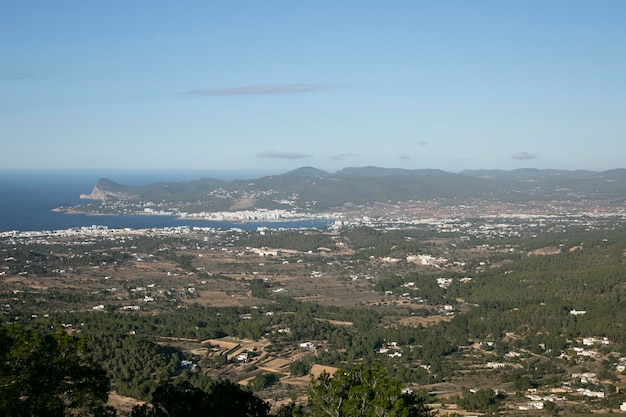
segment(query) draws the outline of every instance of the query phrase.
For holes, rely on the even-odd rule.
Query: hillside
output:
[[[480,170],[457,173],[427,169],[408,170],[373,167],[350,167],[331,173],[311,167],[304,167],[283,174],[263,177],[258,179],[225,181],[210,179],[204,179],[174,183],[158,183],[141,186],[130,187],[105,179],[99,180],[91,193],[80,197],[86,199],[105,201],[125,201],[130,203],[149,202],[156,204],[178,204],[190,212],[217,210],[228,211],[247,209],[297,209],[313,211],[321,211],[340,207],[346,204],[367,205],[379,202],[391,202],[422,201],[438,199],[497,199],[503,201],[525,201],[569,199],[622,199],[626,188],[626,170],[613,170],[604,172],[526,169],[508,171],[496,170]]]
[[[319,375],[318,370],[380,368],[405,387],[424,395],[442,415],[526,415],[531,400],[537,415],[578,415],[582,412],[616,412],[626,399],[626,336],[622,324],[626,319],[624,275],[626,244],[623,221],[603,227],[601,222],[581,224],[572,216],[565,229],[555,229],[562,219],[536,221],[532,229],[511,219],[509,224],[477,219],[463,232],[442,233],[446,224],[432,223],[409,228],[377,229],[364,226],[333,230],[267,230],[259,231],[199,229],[152,229],[148,231],[107,230],[96,236],[89,230],[63,237],[54,231],[32,237],[27,233],[0,241],[0,250],[5,254],[0,288],[1,322],[5,326],[20,324],[45,333],[62,326],[83,337],[96,363],[104,369],[116,393],[135,403],[148,400],[161,380],[180,380],[202,387],[216,379],[245,385],[276,408],[291,401],[306,407],[311,381],[309,374]],[[482,233],[495,226],[498,233]]]

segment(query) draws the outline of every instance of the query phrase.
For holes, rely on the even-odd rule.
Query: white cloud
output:
[[[27,73],[21,73],[15,72],[17,73],[12,73],[0,74],[0,80],[20,80],[31,79],[35,77],[31,74]]]
[[[284,85],[266,85],[246,86],[218,89],[203,89],[187,91],[182,95],[189,97],[218,96],[260,95],[283,94],[291,94],[312,92],[332,88],[328,85],[306,84],[286,84]]]
[[[513,154],[510,158],[512,159],[521,160],[525,160],[534,159],[538,157],[538,155],[534,154],[523,151],[521,152],[517,152]]]
[[[341,160],[351,158],[358,158],[359,156],[359,154],[355,153],[340,153],[342,154],[338,154],[331,157],[331,159],[336,160]]]
[[[291,152],[280,152],[273,150],[269,150],[261,152],[256,154],[256,158],[271,158],[294,159],[299,159],[312,157],[312,155],[308,154],[297,153]]]

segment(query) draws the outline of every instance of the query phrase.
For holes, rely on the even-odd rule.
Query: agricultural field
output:
[[[241,384],[276,408],[291,403],[306,404],[312,378],[359,364],[378,364],[407,388],[423,394],[439,414],[460,415],[494,412],[515,415],[602,411],[619,412],[626,387],[626,337],[620,323],[624,323],[626,244],[622,229],[571,230],[563,235],[485,238],[461,232],[434,233],[426,228],[384,230],[364,226],[335,229],[228,231],[185,228],[139,232],[109,230],[96,236],[6,237],[1,243],[0,300],[3,323],[15,322],[45,331],[60,328],[87,337],[96,360],[109,372],[113,391],[109,401],[122,415],[146,399],[157,382],[164,379],[225,379]]]

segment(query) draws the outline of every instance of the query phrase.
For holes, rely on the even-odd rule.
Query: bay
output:
[[[166,171],[98,171],[94,170],[68,171],[63,170],[49,171],[0,171],[0,232],[13,231],[27,231],[60,230],[79,227],[104,226],[112,229],[129,228],[133,229],[190,226],[218,228],[224,229],[237,228],[248,230],[254,230],[259,227],[282,228],[299,228],[324,227],[326,223],[318,220],[243,223],[197,220],[185,220],[170,216],[97,216],[82,214],[68,214],[51,211],[55,208],[74,206],[85,202],[79,198],[80,194],[89,194],[99,178],[105,177],[125,185],[140,185],[158,182],[174,182],[204,178],[212,178],[225,180],[258,178],[264,175],[275,174],[257,171],[200,171],[196,170]]]

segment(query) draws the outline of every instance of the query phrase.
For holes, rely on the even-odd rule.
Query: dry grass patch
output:
[[[127,414],[131,412],[133,407],[136,405],[140,405],[144,404],[144,402],[133,398],[119,395],[117,392],[113,391],[111,393],[110,391],[107,405],[111,406],[117,410],[118,412],[122,412]]]
[[[225,292],[221,291],[198,291],[199,296],[188,301],[197,303],[203,306],[222,307],[238,307],[249,304],[242,301],[248,297],[243,297],[239,295],[229,294]]]
[[[353,326],[353,322],[328,319],[319,318],[315,318],[315,320],[329,323],[333,325],[339,326],[343,326],[348,327]]]
[[[329,374],[329,375],[333,375],[340,369],[335,367],[316,364],[312,366],[310,373],[314,378],[318,378],[321,374],[325,372]]]
[[[551,246],[549,247],[539,248],[529,252],[530,255],[550,255],[557,254],[561,252],[560,248],[555,246]]]
[[[400,320],[400,324],[405,326],[416,327],[420,325],[426,327],[431,326],[437,324],[441,322],[448,322],[452,320],[452,316],[436,316],[418,317],[410,317],[404,318]]]
[[[208,344],[229,350],[234,348],[240,344],[239,342],[235,341],[231,338],[223,338],[219,339],[211,339],[205,340],[200,343],[204,344]]]
[[[260,369],[264,369],[273,372],[284,372],[284,368],[288,368],[295,359],[274,358],[258,366]]]

